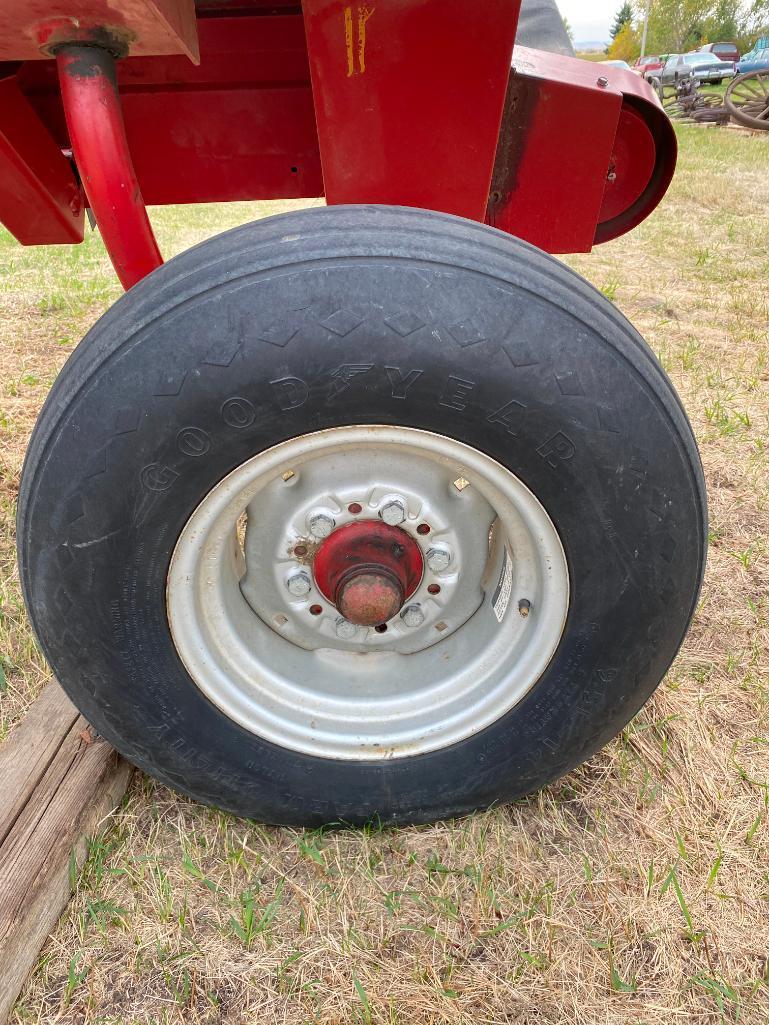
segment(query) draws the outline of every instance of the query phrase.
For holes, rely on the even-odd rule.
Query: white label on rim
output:
[[[508,550],[505,546],[503,564],[501,574],[493,600],[493,611],[499,623],[502,623],[510,603],[512,592],[512,579],[513,575],[512,566],[512,559]]]

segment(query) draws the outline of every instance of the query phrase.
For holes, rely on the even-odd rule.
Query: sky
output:
[[[621,0],[557,0],[560,11],[569,21],[573,29],[575,41],[594,41],[608,40],[610,36],[610,29],[617,11],[622,5]]]

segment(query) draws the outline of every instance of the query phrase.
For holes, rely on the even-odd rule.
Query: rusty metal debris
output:
[[[724,97],[703,91],[694,79],[679,82],[674,86],[664,87],[660,90],[663,106],[672,119],[701,124],[729,125],[732,120],[744,126],[757,130],[769,131],[769,75],[765,72],[755,72],[735,78],[729,86]]]

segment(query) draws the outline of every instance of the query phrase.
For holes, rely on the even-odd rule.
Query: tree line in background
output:
[[[689,52],[711,42],[735,42],[742,53],[749,51],[758,37],[769,33],[769,0],[651,0],[649,11],[649,23],[646,54]],[[618,10],[611,31],[612,41],[607,51],[608,58],[634,62],[640,54],[644,15],[647,7],[647,0],[634,0],[634,2],[624,2]]]

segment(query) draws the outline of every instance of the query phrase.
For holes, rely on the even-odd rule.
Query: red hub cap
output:
[[[419,544],[405,531],[377,520],[365,520],[350,524],[335,531],[322,543],[316,554],[313,567],[316,584],[325,597],[337,607],[346,620],[360,626],[375,626],[383,624],[395,616],[418,587],[423,575],[423,561]]]

